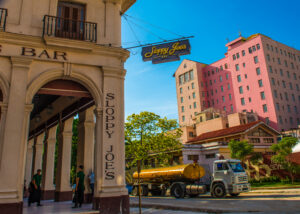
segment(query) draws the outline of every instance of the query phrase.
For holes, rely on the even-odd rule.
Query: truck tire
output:
[[[221,183],[217,183],[213,185],[212,194],[213,192],[214,197],[221,198],[225,197],[226,195],[226,190],[223,184]]]
[[[176,198],[184,198],[185,192],[182,186],[183,185],[178,184],[174,184],[171,190],[171,194]]]
[[[236,197],[240,194],[238,193],[231,193],[230,195],[233,197]]]

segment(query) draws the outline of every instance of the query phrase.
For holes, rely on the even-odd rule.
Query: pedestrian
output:
[[[30,208],[31,204],[37,202],[37,206],[43,206],[40,204],[41,196],[41,190],[40,186],[42,178],[41,171],[41,169],[38,169],[36,174],[33,177],[32,181],[30,183],[30,188],[29,186],[30,192],[30,193],[28,201],[28,205]]]
[[[78,208],[78,203],[79,205],[79,207],[81,207],[84,200],[84,188],[85,190],[84,183],[84,179],[85,175],[83,171],[83,167],[81,164],[79,167],[79,170],[76,176],[76,180],[75,197],[75,206],[72,208]]]
[[[89,183],[92,193],[92,197],[94,194],[94,181],[95,183],[94,179],[94,175],[93,171],[91,171],[89,177]]]

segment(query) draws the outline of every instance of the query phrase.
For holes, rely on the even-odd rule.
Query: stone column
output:
[[[103,79],[103,115],[100,107],[96,108],[96,126],[95,157],[95,173],[96,179],[94,204],[94,208],[100,209],[100,213],[129,213],[129,201],[128,192],[125,185],[125,154],[124,131],[124,82],[125,70],[108,67],[103,67],[104,78]],[[98,207],[100,203],[100,208]]]
[[[42,169],[43,152],[43,146],[44,141],[45,133],[43,133],[38,136],[37,135],[36,141],[34,147],[34,158],[33,169],[33,173],[32,175],[36,174],[38,169]]]
[[[26,162],[25,169],[25,178],[26,182],[25,184],[27,188],[28,188],[30,181],[31,183],[32,175],[32,169],[33,153],[33,149],[34,139],[30,139],[32,140],[29,140],[27,148]]]
[[[56,137],[57,125],[48,130],[47,134],[47,138],[45,139],[44,150],[43,164],[42,171],[42,199],[45,200],[49,200],[54,199],[55,195],[55,188],[53,184],[54,174],[54,161],[55,155]]]
[[[86,203],[91,203],[92,201],[92,192],[89,185],[89,181],[88,176],[90,172],[94,170],[93,163],[94,165],[94,143],[95,139],[94,134],[95,125],[94,118],[94,110],[94,106],[90,108],[83,112],[79,113],[78,133],[77,156],[77,166],[83,165],[84,167],[85,179],[85,195],[84,199]]]
[[[59,136],[58,157],[57,164],[56,179],[55,200],[56,201],[67,201],[72,200],[72,192],[70,180],[71,157],[72,137],[72,136],[73,118],[66,120],[63,125],[62,123],[62,128],[60,131]]]
[[[0,200],[0,207],[1,213],[12,213],[17,214],[22,213],[23,207],[23,194],[25,161],[27,149],[27,145],[29,118],[30,113],[32,109],[32,104],[26,104],[25,100],[27,88],[27,83],[32,60],[27,58],[17,57],[11,57],[11,68],[10,85],[7,111],[4,128],[4,133],[2,145],[1,163],[0,170],[1,179],[0,186],[0,191],[1,195]]]
[[[8,106],[8,104],[4,103],[1,102],[0,105],[1,114],[0,117],[0,165],[1,167],[2,153],[4,138],[4,134],[6,118]]]

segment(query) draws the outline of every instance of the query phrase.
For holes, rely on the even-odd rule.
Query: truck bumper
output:
[[[243,184],[233,184],[232,187],[232,193],[235,193],[248,192],[251,190],[251,187],[249,183],[245,183]]]

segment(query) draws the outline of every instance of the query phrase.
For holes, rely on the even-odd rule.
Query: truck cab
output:
[[[228,193],[232,196],[237,196],[242,192],[246,192],[250,191],[250,185],[248,181],[248,177],[242,165],[240,160],[227,159],[229,160],[217,160],[214,162],[213,169],[212,181],[210,186],[211,194],[214,197],[225,197]]]

